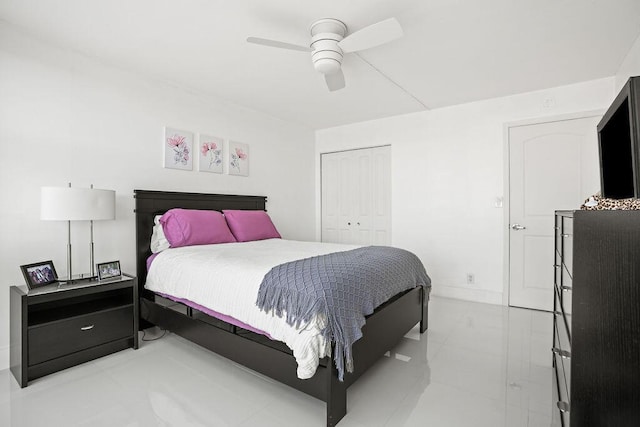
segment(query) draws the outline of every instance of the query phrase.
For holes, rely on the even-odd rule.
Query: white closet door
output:
[[[322,241],[368,245],[389,245],[391,241],[390,224],[390,146],[323,154],[321,158],[322,194]]]

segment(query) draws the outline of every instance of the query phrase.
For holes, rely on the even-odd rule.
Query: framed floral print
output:
[[[249,145],[247,144],[231,141],[229,141],[229,175],[249,176]]]
[[[223,173],[224,140],[222,138],[201,134],[199,137],[199,163],[198,170],[204,172]]]
[[[192,147],[193,145],[193,133],[172,128],[166,127],[165,129],[164,148],[164,167],[167,168],[185,170],[193,170],[193,165]]]

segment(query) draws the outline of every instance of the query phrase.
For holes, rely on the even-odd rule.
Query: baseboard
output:
[[[432,286],[431,295],[477,302],[499,305],[503,305],[502,292],[498,292],[479,289],[473,289],[465,287],[441,286]]]
[[[0,370],[8,369],[9,368],[10,360],[10,347],[8,346],[2,346],[4,347],[0,347]]]

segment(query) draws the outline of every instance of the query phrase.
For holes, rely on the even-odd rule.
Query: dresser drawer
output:
[[[554,315],[559,314],[561,315],[563,311],[562,306],[561,295],[560,297],[561,293],[559,290],[560,286],[559,284],[554,286]]]
[[[564,315],[556,312],[555,314],[554,312],[556,329],[554,336],[554,347],[567,352],[570,354],[571,350],[571,344],[569,336],[567,332],[567,328]]]
[[[562,272],[563,268],[562,259],[559,254],[556,250],[554,263],[553,268],[554,266],[554,284],[559,287],[561,285],[562,279]]]
[[[564,267],[562,269],[562,279],[561,283],[558,287],[559,299],[562,310],[565,316],[566,323],[568,328],[569,332],[571,332],[572,299],[573,297],[573,280]]]
[[[29,366],[115,340],[133,336],[133,305],[127,305],[102,311],[30,327],[28,331],[28,339],[29,353],[28,362]]]
[[[563,263],[567,266],[568,271],[572,271],[573,267],[573,221],[567,218],[563,218],[562,229],[560,232],[560,242],[561,246],[559,246]]]
[[[573,271],[573,236],[565,233],[563,236],[562,259],[562,261],[568,271]]]
[[[555,357],[553,357],[554,362],[552,371],[553,375],[552,388],[552,407],[551,411],[552,417],[551,427],[562,427],[561,413],[557,406],[557,402],[560,401],[559,396],[559,383],[558,370],[555,365]]]
[[[566,332],[566,328],[562,314],[556,314],[554,321],[554,345],[552,350],[553,354],[554,365],[558,379],[558,401],[553,403],[561,413],[562,423],[565,426],[569,426],[568,421],[568,406],[570,402],[571,391],[571,354],[570,343]]]
[[[555,373],[557,377],[558,399],[554,404],[555,406],[554,410],[559,412],[559,417],[563,426],[568,427],[570,426],[570,422],[569,418],[570,414],[570,393],[569,388],[570,380],[566,376],[567,372],[566,369],[570,362],[566,359],[563,358],[558,355],[554,355]]]

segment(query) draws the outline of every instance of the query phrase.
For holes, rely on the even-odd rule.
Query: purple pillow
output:
[[[218,211],[206,210],[194,210],[175,208],[166,212],[159,220],[167,240],[169,241],[171,247],[177,247],[197,245],[237,242],[230,230],[222,214]]]
[[[255,210],[223,210],[224,216],[231,231],[238,242],[243,242],[268,239],[273,238],[281,238],[281,236],[265,211]]]

